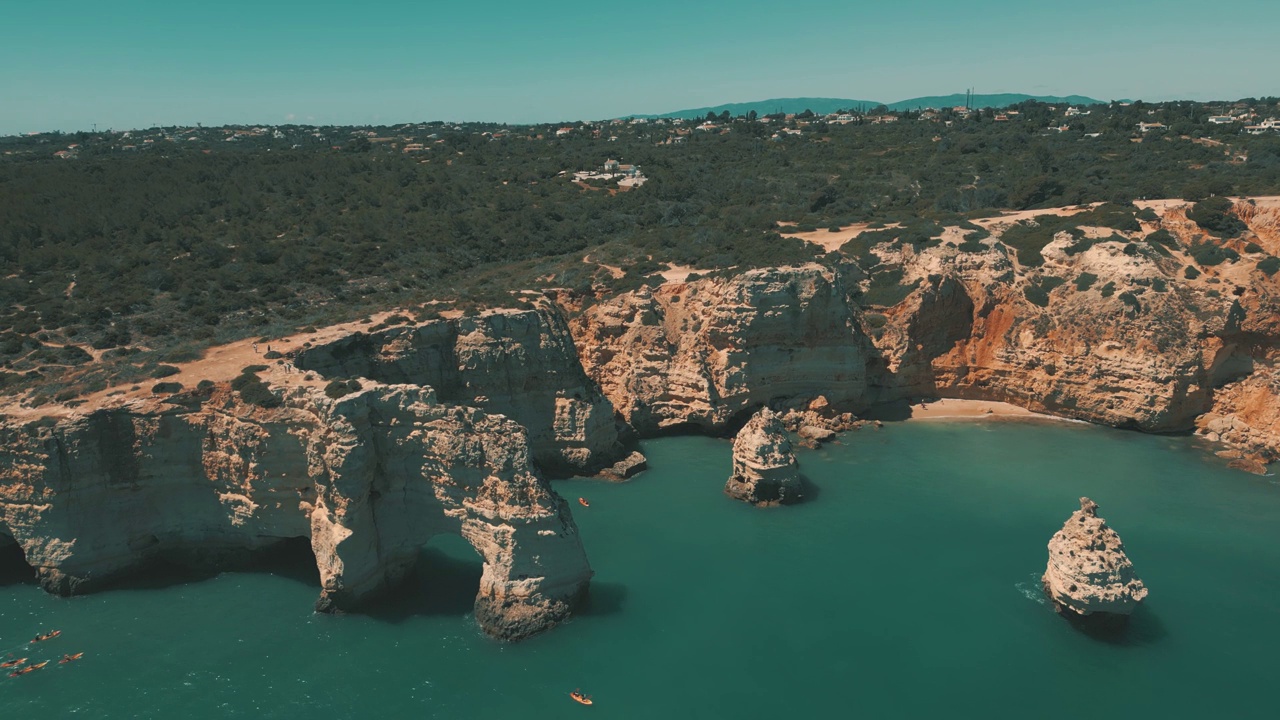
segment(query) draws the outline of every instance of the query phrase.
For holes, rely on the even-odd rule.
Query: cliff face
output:
[[[1040,269],[1009,273],[1009,259],[999,247],[959,262],[961,253],[953,248],[936,247],[912,266],[941,270],[892,311],[891,330],[880,345],[895,376],[886,382],[915,392],[930,386],[939,395],[1002,400],[1040,411],[1116,426],[1155,431],[1187,429],[1209,405],[1215,365],[1227,350],[1223,338],[1234,332],[1233,300],[1211,298],[1186,287],[1171,276],[1182,266],[1151,251],[1126,254],[1121,243],[1103,243],[1071,256],[1062,251],[1070,239],[1065,237],[1045,248],[1046,262]],[[1080,280],[1093,275],[1092,285]]]
[[[854,320],[842,281],[831,271],[814,265],[802,267],[753,270],[725,279],[707,279],[643,289],[604,300],[573,319],[571,326],[587,374],[596,380],[619,413],[642,434],[692,427],[704,431],[721,431],[741,414],[775,398],[824,395],[835,405],[860,407],[869,403],[867,367],[873,348]]]
[[[0,534],[15,538],[46,589],[63,595],[92,590],[160,558],[217,563],[228,555],[260,549],[289,538],[309,538],[321,576],[320,609],[350,609],[394,586],[413,565],[420,547],[438,533],[456,533],[469,541],[485,561],[475,616],[489,634],[516,640],[559,622],[585,592],[591,573],[566,504],[532,469],[524,429],[511,420],[437,402],[430,387],[376,386],[334,402],[305,386],[289,389],[285,407],[269,410],[245,406],[224,388],[203,402],[105,410],[59,423],[5,428],[2,441],[8,451],[0,462]]]
[[[562,315],[553,308],[544,307],[534,310],[503,310],[366,334],[358,333],[299,352],[294,361],[299,368],[329,377],[362,377],[384,382],[435,387],[442,401],[478,407],[488,413],[506,415],[527,428],[534,458],[542,469],[555,475],[591,474],[625,456],[615,426],[614,410],[595,383],[588,379],[577,360],[577,351]]]

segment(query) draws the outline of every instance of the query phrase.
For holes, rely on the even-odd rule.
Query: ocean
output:
[[[733,501],[721,493],[732,463],[729,440],[677,436],[643,443],[652,469],[625,484],[576,479],[554,483],[572,505],[595,575],[589,607],[565,625],[523,643],[505,646],[482,635],[470,613],[481,561],[460,538],[437,538],[423,550],[423,571],[390,600],[363,614],[324,616],[311,611],[318,587],[306,548],[283,554],[258,571],[199,575],[160,572],[118,589],[67,599],[44,595],[12,553],[0,566],[0,655],[55,661],[43,670],[16,678],[0,677],[0,706],[8,717],[37,718],[751,718],[836,717],[883,718],[1276,717],[1275,651],[1280,644],[1280,491],[1277,479],[1232,471],[1195,439],[1144,435],[1068,423],[984,420],[892,423],[845,434],[838,443],[797,454],[810,491],[803,505],[760,509]],[[1038,589],[1049,538],[1077,507],[1080,495],[1092,497],[1120,536],[1151,594],[1121,636],[1086,635],[1053,613]],[[62,636],[31,646],[30,637],[55,628]],[[591,708],[570,701],[575,688],[595,698]],[[78,652],[84,659],[59,666],[61,654]]]

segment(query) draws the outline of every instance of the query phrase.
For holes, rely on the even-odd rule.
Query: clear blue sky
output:
[[[716,0],[549,1],[453,0],[339,2],[139,0],[5,0],[0,7],[0,134],[56,129],[133,128],[159,124],[288,123],[386,123],[440,119],[527,122],[601,118],[778,97],[825,96],[888,102],[923,95],[976,91],[1087,95],[1103,99],[1223,99],[1280,94],[1280,0],[1076,0],[1054,4],[1037,0]]]

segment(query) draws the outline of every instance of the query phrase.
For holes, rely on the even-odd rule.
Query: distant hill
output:
[[[731,116],[745,115],[753,110],[760,116],[775,113],[800,113],[807,109],[819,114],[824,114],[840,110],[864,107],[870,108],[880,104],[873,101],[849,99],[827,98],[778,98],[753,102],[725,104],[712,107],[696,108],[658,114],[629,116],[640,118],[675,118],[692,119],[705,117],[709,111],[718,115],[727,110]]]
[[[841,110],[863,108],[869,109],[884,104],[891,110],[905,110],[932,107],[936,108],[962,106],[965,102],[965,94],[961,93],[952,95],[919,97],[891,103],[867,100],[832,98],[780,98],[681,110],[666,113],[628,116],[639,118],[680,118],[687,119],[704,118],[709,111],[718,115],[727,110],[731,116],[745,115],[752,111],[762,116],[773,113],[800,113],[807,109],[819,114],[825,114]],[[1015,93],[974,95],[971,100],[974,107],[989,108],[1005,107],[1029,100],[1051,103],[1078,105],[1102,104],[1106,101],[1076,95],[1066,96],[1037,96]]]
[[[1104,101],[1078,95],[1062,96],[1037,96],[1015,93],[1005,93],[1003,94],[975,94],[970,100],[972,106],[978,108],[1002,108],[1029,100],[1057,104],[1083,105],[1104,104]],[[964,93],[941,96],[930,96],[914,98],[893,103],[886,105],[891,110],[909,110],[932,107],[937,108],[963,106],[967,100]]]

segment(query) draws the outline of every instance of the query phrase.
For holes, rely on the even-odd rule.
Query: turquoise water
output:
[[[0,682],[0,706],[8,717],[483,718],[769,718],[828,714],[834,717],[1277,717],[1274,653],[1280,644],[1280,487],[1274,479],[1233,472],[1188,439],[1154,437],[1067,424],[899,423],[847,435],[843,443],[799,455],[816,492],[812,502],[787,508],[757,509],[728,500],[720,492],[730,467],[730,443],[706,438],[668,438],[644,444],[653,469],[628,484],[567,480],[556,485],[567,498],[588,497],[591,508],[574,508],[596,575],[592,609],[568,624],[523,644],[504,646],[484,638],[469,615],[480,562],[462,541],[433,543],[424,555],[444,583],[420,583],[374,615],[320,616],[311,613],[316,581],[303,565],[280,565],[275,572],[232,573],[66,599],[50,597],[10,573],[0,580],[0,649],[7,653],[42,629],[62,628],[63,636],[23,653],[41,659],[84,650],[84,660]],[[1082,635],[1044,606],[1037,589],[1049,538],[1073,511],[1080,495],[1092,496],[1121,535],[1152,594],[1120,642]],[[578,686],[595,697],[591,709],[573,704],[566,694]]]

